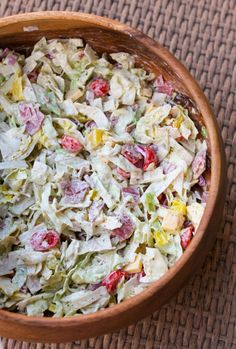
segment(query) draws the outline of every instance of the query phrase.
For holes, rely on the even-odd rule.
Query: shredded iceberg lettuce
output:
[[[207,142],[201,134],[207,135],[204,125],[200,131],[191,118],[191,112],[176,102],[178,94],[171,82],[144,70],[136,65],[135,57],[125,52],[99,55],[80,38],[46,40],[42,38],[27,57],[6,49],[0,63],[1,84],[0,89],[0,307],[32,316],[75,316],[92,313],[120,302],[141,292],[151,283],[162,277],[182,255],[196,233],[203,214],[209,187],[205,175],[207,164]]]

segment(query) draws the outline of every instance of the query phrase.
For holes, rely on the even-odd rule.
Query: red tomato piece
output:
[[[102,282],[102,285],[106,287],[108,292],[111,294],[113,294],[116,290],[118,284],[122,277],[124,277],[126,274],[126,272],[122,270],[115,270],[105,277]]]
[[[129,217],[124,215],[125,216],[122,216],[120,220],[122,224],[123,225],[119,228],[113,229],[112,234],[114,236],[118,236],[120,239],[120,241],[123,241],[129,238],[133,233],[134,229],[134,225],[130,218]]]
[[[59,241],[59,237],[58,233],[53,230],[48,230],[46,231],[42,231],[36,232],[32,235],[30,240],[32,248],[36,251],[46,251],[50,249],[55,247],[58,243]]]
[[[158,164],[158,159],[156,154],[153,149],[149,146],[144,148],[145,149],[144,160],[143,170],[146,171],[151,164],[154,164],[155,168]]]
[[[130,173],[125,171],[122,169],[118,167],[117,168],[117,173],[121,176],[126,179],[129,179],[130,177]]]
[[[75,153],[82,150],[83,147],[81,143],[76,139],[70,136],[64,135],[61,140],[61,144],[63,148],[64,149],[72,153]]]
[[[182,230],[180,235],[181,243],[182,248],[185,250],[189,245],[193,236],[193,233],[194,229],[193,225],[189,225],[189,226]]]
[[[153,146],[148,146],[134,145],[126,144],[121,152],[122,155],[134,165],[139,168],[143,169],[145,171],[148,169],[149,165],[154,164],[154,166],[158,166],[158,159],[156,154],[152,147]]]
[[[158,164],[158,159],[156,153],[153,148],[152,146],[139,146],[141,145],[137,146],[138,149],[144,158],[143,169],[145,171],[148,169],[149,165],[154,164],[154,166],[157,166]]]
[[[89,90],[93,91],[94,95],[97,97],[102,97],[108,94],[110,88],[109,86],[109,82],[106,80],[102,78],[95,78],[89,85]]]

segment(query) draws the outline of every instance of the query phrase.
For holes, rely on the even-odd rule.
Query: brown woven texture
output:
[[[235,142],[236,108],[236,0],[123,0],[27,0],[0,0],[0,16],[4,16],[24,12],[43,10],[71,10],[92,13],[117,19],[139,29],[158,41],[172,52],[177,58],[181,60],[199,82],[214,109],[225,145],[228,163],[228,175],[229,183],[226,206],[224,216],[223,227],[219,233],[213,250],[209,253],[203,266],[178,294],[165,306],[148,318],[118,332],[96,338],[68,344],[35,344],[2,339],[4,349],[138,349],[173,349],[177,348],[204,349],[236,349],[236,202],[236,146]]]

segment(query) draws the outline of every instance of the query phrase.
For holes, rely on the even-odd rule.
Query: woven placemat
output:
[[[17,342],[12,340],[2,339],[3,349],[81,349],[141,349],[145,348],[170,349],[178,348],[203,349],[236,349],[236,204],[236,146],[235,142],[236,106],[236,0],[119,0],[47,0],[0,0],[0,16],[4,16],[24,12],[43,10],[69,10],[93,13],[110,17],[119,20],[137,28],[160,42],[180,59],[199,82],[215,111],[224,141],[228,162],[228,170],[229,186],[222,230],[218,234],[214,248],[208,255],[203,267],[173,299],[150,317],[118,332],[93,339],[67,344],[49,344]]]

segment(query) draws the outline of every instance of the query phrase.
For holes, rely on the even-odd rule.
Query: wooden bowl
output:
[[[0,309],[0,335],[7,337],[26,341],[49,342],[66,342],[95,336],[117,330],[141,319],[150,314],[162,305],[179,290],[188,277],[192,276],[195,271],[202,263],[207,253],[212,246],[216,236],[223,210],[226,182],[226,168],[224,151],[216,120],[204,95],[197,83],[179,61],[160,45],[145,35],[123,24],[109,19],[87,14],[63,12],[40,12],[20,15],[0,19],[0,38],[2,47],[19,48],[30,47],[43,36],[48,38],[67,37],[83,37],[97,52],[111,52],[126,51],[135,55],[139,64],[157,73],[161,73],[168,79],[172,80],[178,90],[188,95],[194,102],[201,115],[209,135],[209,152],[211,159],[210,193],[204,214],[197,232],[189,247],[177,263],[161,278],[140,294],[108,309],[102,310],[94,314],[63,318],[48,318],[30,317]]]

